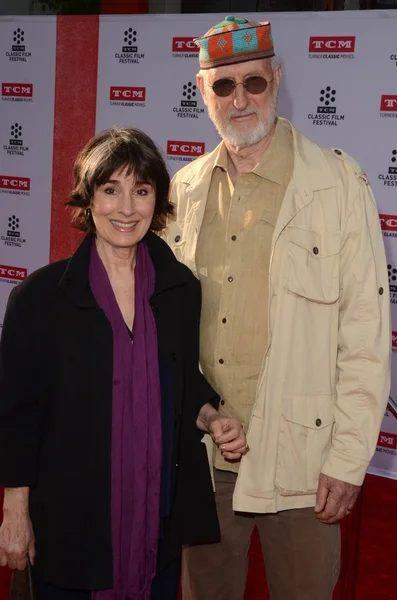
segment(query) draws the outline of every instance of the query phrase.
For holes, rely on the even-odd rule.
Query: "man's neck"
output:
[[[251,172],[260,161],[263,155],[269,147],[275,131],[276,125],[275,124],[269,134],[257,143],[251,146],[240,148],[233,146],[226,140],[224,141],[228,154],[228,172],[234,186],[235,185],[240,174]]]

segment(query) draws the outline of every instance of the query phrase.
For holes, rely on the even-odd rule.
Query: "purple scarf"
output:
[[[93,241],[91,250],[89,270],[90,285],[95,299],[106,315],[113,329],[112,443],[111,452],[111,512],[114,589],[93,592],[91,600],[150,600],[151,588],[156,569],[159,526],[161,466],[162,458],[161,421],[161,405],[156,327],[149,300],[154,291],[155,274],[146,243],[141,241],[137,247],[135,274],[135,304],[134,339],[132,343],[104,266]]]

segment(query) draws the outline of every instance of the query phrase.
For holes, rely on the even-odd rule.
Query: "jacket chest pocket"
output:
[[[334,421],[334,409],[335,395],[314,395],[312,396],[292,396],[283,398],[283,411],[280,427],[277,463],[276,484],[282,495],[307,494],[316,493],[320,472],[331,446]]]
[[[324,229],[309,229],[302,227],[287,227],[288,242],[287,249],[288,254],[287,261],[287,272],[284,284],[286,291],[318,303],[329,304],[336,302],[340,296],[339,281],[339,269],[341,236],[339,232],[328,231]]]

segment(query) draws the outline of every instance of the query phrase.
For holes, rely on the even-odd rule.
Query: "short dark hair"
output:
[[[167,215],[173,214],[173,205],[168,201],[170,182],[170,177],[164,160],[160,151],[150,137],[140,130],[132,128],[114,128],[98,134],[89,141],[79,154],[74,164],[73,171],[73,186],[67,205],[73,207],[72,223],[77,229],[87,232],[95,232],[95,225],[89,208],[96,188],[106,183],[114,172],[125,167],[129,176],[132,172],[137,180],[150,184],[155,189],[156,199],[154,213],[150,229],[154,231],[160,231],[165,227]]]

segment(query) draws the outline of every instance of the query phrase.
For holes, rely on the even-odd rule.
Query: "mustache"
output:
[[[230,111],[226,114],[226,122],[230,124],[230,120],[234,117],[245,116],[255,113],[258,118],[260,118],[260,116],[259,111],[257,107],[251,106],[253,107],[246,107],[246,108],[242,110],[234,109]]]

